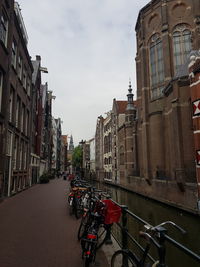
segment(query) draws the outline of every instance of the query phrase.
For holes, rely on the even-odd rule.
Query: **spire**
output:
[[[69,146],[69,150],[72,151],[74,150],[73,138],[71,134]]]
[[[135,110],[135,108],[133,104],[133,98],[134,94],[133,96],[132,91],[131,81],[129,78],[129,87],[128,91],[129,93],[127,95],[128,102],[126,110]]]

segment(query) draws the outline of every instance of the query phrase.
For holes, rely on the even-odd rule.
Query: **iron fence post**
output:
[[[127,211],[128,207],[125,205],[123,205],[121,206],[122,210],[122,230],[121,228],[122,235],[122,249],[127,249],[128,244],[127,231],[128,231],[127,226]]]

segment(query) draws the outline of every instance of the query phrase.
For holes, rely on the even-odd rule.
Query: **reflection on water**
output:
[[[131,193],[121,189],[109,186],[103,186],[103,188],[110,192],[113,199],[119,203],[128,206],[128,209],[144,220],[148,222],[152,225],[157,225],[164,221],[173,221],[187,231],[187,234],[183,235],[179,231],[175,229],[170,225],[166,227],[168,230],[168,235],[191,250],[200,255],[200,217],[199,217],[163,204],[140,196],[134,193]],[[167,252],[166,259],[168,266],[173,267],[177,266],[184,267],[195,267],[200,266],[200,264],[173,246],[167,243]],[[142,225],[131,218],[128,218],[128,229],[131,234],[139,241],[138,233],[143,227]]]

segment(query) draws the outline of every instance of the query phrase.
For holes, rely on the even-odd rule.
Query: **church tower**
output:
[[[69,146],[69,151],[73,152],[74,148],[73,138],[71,134]]]
[[[136,130],[137,123],[136,125],[137,110],[134,104],[133,97],[131,82],[130,80],[129,83],[129,87],[127,97],[127,105],[125,113],[125,126],[126,154],[126,172],[127,176],[132,176],[137,174],[137,153],[136,132],[137,128]]]

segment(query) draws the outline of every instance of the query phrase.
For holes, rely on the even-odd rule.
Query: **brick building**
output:
[[[119,138],[121,137],[123,138],[119,132],[119,129],[124,125],[125,121],[125,112],[127,105],[127,101],[113,99],[112,112],[112,182],[119,183],[120,180],[124,175],[120,169],[120,157],[119,159],[120,148],[122,151],[122,145],[121,147],[120,142]]]
[[[161,0],[153,0],[140,10],[136,25],[137,45],[136,65],[137,69],[137,97],[138,117],[136,125],[137,147],[137,166],[139,179],[133,176],[131,180],[131,184],[135,191],[145,194],[149,196],[181,206],[192,210],[196,209],[197,198],[196,189],[196,171],[194,157],[195,150],[193,136],[192,125],[191,98],[189,74],[187,68],[192,51],[198,50],[200,46],[200,0],[169,1]]]
[[[5,169],[6,164],[10,163],[9,156],[6,156],[6,138],[8,129],[7,122],[8,118],[7,113],[10,85],[9,87],[9,79],[10,63],[11,57],[7,55],[11,54],[12,40],[13,33],[10,29],[13,24],[11,21],[13,17],[14,9],[14,1],[10,0],[11,1],[0,1],[0,15],[1,19],[0,24],[0,79],[0,198],[8,194],[8,176],[6,176]],[[9,164],[7,167],[7,174],[9,171]]]
[[[11,1],[2,1],[1,12],[1,48],[1,65],[4,61],[4,69],[2,72],[2,77],[3,81],[2,85],[2,103],[6,106],[2,106],[3,116],[3,142],[2,149],[3,159],[2,163],[3,177],[3,194],[8,196],[29,186],[30,182],[29,176],[30,146],[30,122],[29,122],[31,111],[30,107],[31,95],[31,80],[33,69],[27,47],[28,38],[21,13],[18,3]],[[5,61],[3,60],[2,56],[5,57]]]
[[[104,163],[103,158],[103,126],[104,118],[101,116],[99,116],[97,120],[95,136],[95,165],[96,179],[100,181],[101,179],[101,182],[104,178],[104,171],[103,167]]]
[[[194,145],[195,153],[193,158],[194,158],[196,165],[196,170],[197,188],[198,208],[200,211],[200,52],[195,56],[190,57],[191,61],[189,65],[190,79],[191,86],[190,84],[190,88],[191,93],[192,109],[193,129],[194,139]]]
[[[107,112],[107,115],[103,123],[103,153],[104,171],[104,180],[108,181],[112,181],[112,112],[110,111],[111,112]]]
[[[41,56],[37,55],[35,60],[32,60],[33,69],[32,80],[33,90],[32,90],[31,113],[31,157],[30,166],[31,184],[37,183],[40,175],[46,170],[47,166],[47,162],[46,158],[44,154],[46,145],[44,140],[45,136],[45,131],[48,130],[44,128],[45,120],[45,110],[47,98],[47,84],[42,85],[42,81],[41,72],[47,72],[47,68],[41,67]]]

